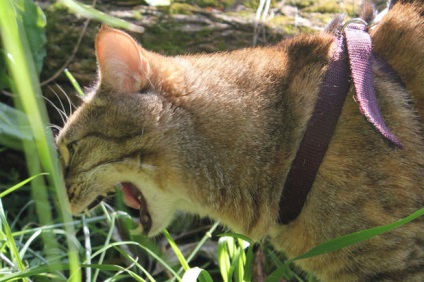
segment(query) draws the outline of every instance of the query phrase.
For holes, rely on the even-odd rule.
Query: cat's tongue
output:
[[[141,205],[141,193],[137,188],[136,186],[131,183],[125,182],[124,183],[120,183],[122,184],[123,198],[124,203],[129,207],[139,210]]]

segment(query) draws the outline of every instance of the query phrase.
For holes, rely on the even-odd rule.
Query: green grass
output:
[[[0,103],[0,157],[11,149],[25,160],[27,177],[22,177],[22,170],[0,171],[1,188],[0,195],[0,281],[204,281],[250,281],[254,278],[253,265],[257,257],[263,256],[265,262],[263,271],[268,277],[267,282],[279,281],[283,278],[289,281],[315,281],[311,276],[302,277],[291,270],[290,265],[294,261],[334,251],[370,238],[398,227],[424,215],[424,208],[403,219],[391,224],[349,234],[324,243],[312,249],[303,255],[287,261],[284,256],[275,252],[267,242],[256,243],[241,235],[232,233],[224,233],[218,223],[213,224],[194,218],[179,216],[171,228],[156,239],[145,238],[133,230],[135,226],[129,211],[125,211],[118,192],[116,204],[121,211],[116,211],[107,204],[103,204],[89,215],[72,218],[68,211],[68,203],[51,132],[47,130],[48,124],[47,114],[39,85],[38,76],[42,66],[43,52],[39,47],[46,43],[43,34],[45,24],[41,10],[30,0],[5,0],[0,2],[1,65],[7,66],[7,71],[0,69],[0,90],[9,89],[14,93],[14,107]],[[112,18],[71,0],[61,1],[70,8],[96,19],[131,29],[137,28],[122,21]],[[80,94],[85,95],[68,71],[68,77]]]

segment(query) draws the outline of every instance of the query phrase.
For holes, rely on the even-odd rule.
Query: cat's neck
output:
[[[190,158],[184,162],[191,174],[187,176],[187,185],[194,188],[193,202],[200,202],[198,213],[209,215],[213,217],[225,214],[230,216],[221,220],[236,230],[255,238],[263,237],[271,226],[276,223],[278,204],[284,181],[314,107],[321,81],[330,57],[333,38],[329,36],[310,36],[296,39],[275,47],[266,48],[246,49],[224,54],[180,57],[175,62],[186,69],[185,80],[188,86],[188,95],[176,97],[175,102],[183,111],[184,118],[191,121],[191,134],[187,135],[187,130],[179,137],[182,159],[189,151]],[[272,196],[271,205],[260,207],[257,203],[271,201],[259,198]],[[206,191],[219,190],[219,193]],[[209,149],[196,150],[200,147]],[[264,188],[259,191],[259,186]]]

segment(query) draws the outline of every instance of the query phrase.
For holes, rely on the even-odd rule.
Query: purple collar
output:
[[[388,129],[380,113],[376,98],[373,82],[372,63],[373,59],[382,63],[382,70],[391,77],[398,77],[390,65],[372,54],[371,40],[366,22],[361,19],[353,19],[344,25],[341,33],[336,39],[336,48],[326,74],[312,115],[309,121],[298,151],[292,164],[286,180],[280,200],[280,206],[278,222],[286,225],[298,217],[303,207],[308,194],[312,186],[321,163],[325,155],[343,106],[346,95],[349,91],[351,79],[355,90],[355,98],[358,103],[361,112],[380,135],[390,143],[399,148],[403,148],[402,144]]]

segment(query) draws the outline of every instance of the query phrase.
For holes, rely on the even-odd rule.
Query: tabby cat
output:
[[[70,118],[57,138],[72,213],[78,214],[91,207],[120,187],[126,205],[140,211],[140,231],[152,237],[169,225],[177,210],[217,219],[233,230],[257,240],[270,238],[274,246],[291,257],[300,255],[318,244],[345,234],[390,223],[424,207],[424,0],[398,1],[379,24],[371,29],[374,51],[396,70],[407,89],[374,67],[374,84],[381,112],[388,126],[404,145],[402,150],[388,145],[366,120],[352,97],[354,90],[349,91],[328,150],[300,215],[287,225],[278,223],[279,202],[285,180],[315,105],[320,87],[334,50],[334,36],[329,32],[299,36],[269,47],[250,48],[222,53],[167,57],[143,49],[126,33],[104,26],[98,33],[95,46],[98,64],[98,82]],[[424,281],[424,219],[420,218],[402,227],[339,251],[299,261],[298,266],[313,273],[323,281]]]

